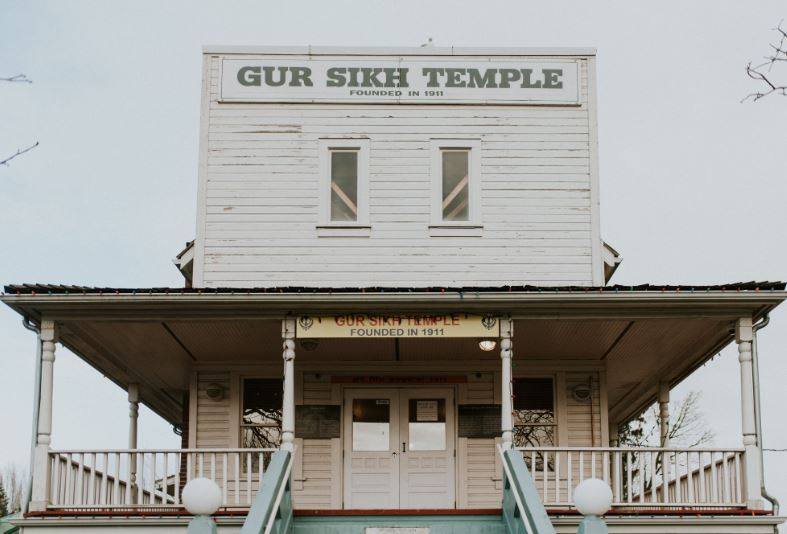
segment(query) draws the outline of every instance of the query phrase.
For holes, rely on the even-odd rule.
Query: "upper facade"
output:
[[[594,50],[558,49],[473,49],[435,48],[377,49],[208,47],[204,53],[198,215],[193,266],[194,287],[370,287],[546,285],[603,285],[615,252],[602,244],[599,229],[595,59]]]

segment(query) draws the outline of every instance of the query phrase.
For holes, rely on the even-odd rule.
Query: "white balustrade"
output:
[[[205,477],[213,481],[221,488],[223,508],[248,508],[260,487],[264,471],[275,448],[262,449],[203,449],[133,450],[128,449],[108,450],[73,450],[51,451],[49,455],[49,508],[59,508],[92,510],[99,509],[182,508],[182,489],[192,478]]]
[[[609,484],[613,492],[613,506],[617,508],[633,507],[658,509],[669,508],[707,509],[746,507],[746,500],[743,468],[744,449],[689,448],[636,448],[516,447],[521,451],[546,507],[573,507],[573,490],[583,479],[600,478]]]

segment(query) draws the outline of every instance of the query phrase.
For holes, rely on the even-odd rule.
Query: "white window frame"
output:
[[[481,169],[480,158],[481,140],[476,138],[470,139],[434,139],[430,140],[431,158],[430,172],[431,176],[431,220],[430,229],[482,229],[481,204],[480,200],[481,192]],[[442,196],[442,154],[443,150],[469,150],[468,160],[469,182],[469,212],[467,221],[443,221]]]
[[[320,195],[318,228],[335,229],[362,229],[370,227],[369,214],[369,139],[320,139],[319,183]],[[357,192],[357,201],[358,215],[356,221],[331,221],[330,217],[331,187],[331,155],[333,151],[345,151],[356,149],[358,153]]]

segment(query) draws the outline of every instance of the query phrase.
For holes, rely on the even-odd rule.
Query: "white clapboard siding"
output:
[[[588,61],[580,56],[580,106],[526,106],[420,105],[223,103],[218,101],[220,54],[206,56],[206,100],[203,115],[202,163],[195,284],[207,286],[398,286],[543,284],[548,285],[592,284],[595,269],[593,252],[598,233],[593,210],[594,120],[588,88]],[[444,237],[431,235],[430,139],[455,137],[480,139],[482,235]],[[369,140],[369,231],[365,236],[319,236],[320,138],[365,138]],[[573,61],[577,58],[555,57],[548,61]]]
[[[601,422],[599,386],[599,380],[598,373],[592,372],[572,372],[566,374],[566,389],[565,393],[566,403],[566,419],[568,443],[559,445],[574,447],[597,447],[606,446],[601,441]],[[590,402],[581,402],[576,400],[572,394],[572,389],[576,386],[582,384],[588,384],[589,380],[592,381],[592,398]]]
[[[208,398],[206,390],[210,384],[217,384],[223,386],[225,393],[230,391],[230,373],[200,372],[198,375],[196,437],[196,448],[229,448],[233,446],[231,442],[233,434],[231,427],[231,399],[228,393],[220,400],[215,400]]]
[[[341,487],[341,439],[298,439],[295,445],[301,448],[296,451],[294,468],[292,500],[295,507],[301,509],[336,509],[341,508],[341,493],[336,489]]]
[[[457,448],[459,487],[458,508],[481,509],[499,508],[502,496],[502,468],[498,459],[496,445],[501,440],[485,439],[458,438]]]

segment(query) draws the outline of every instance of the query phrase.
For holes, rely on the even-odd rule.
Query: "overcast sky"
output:
[[[739,101],[757,87],[743,72],[747,61],[763,57],[775,35],[769,30],[787,15],[784,1],[599,2],[393,1],[240,2],[152,1],[117,2],[0,0],[0,77],[24,72],[34,84],[0,84],[0,158],[38,140],[41,146],[0,169],[0,283],[43,282],[119,286],[179,285],[183,282],[170,260],[194,234],[196,194],[201,52],[202,44],[327,45],[419,45],[432,36],[438,46],[590,46],[598,48],[599,130],[603,237],[625,257],[613,281],[620,283],[661,282],[695,284],[787,278],[787,209],[787,98],[774,96],[755,104]],[[53,447],[125,447],[127,440],[128,411],[124,392],[61,347],[56,361]],[[0,463],[28,463],[35,340],[9,308],[0,307]],[[674,396],[701,389],[703,409],[720,446],[740,447],[739,373],[736,352],[729,348],[676,389]],[[787,378],[787,305],[773,314],[771,325],[761,332],[760,344],[766,448],[787,448],[784,383]],[[178,441],[166,424],[143,408],[139,446],[177,446]],[[787,453],[767,453],[767,485],[787,504]]]

